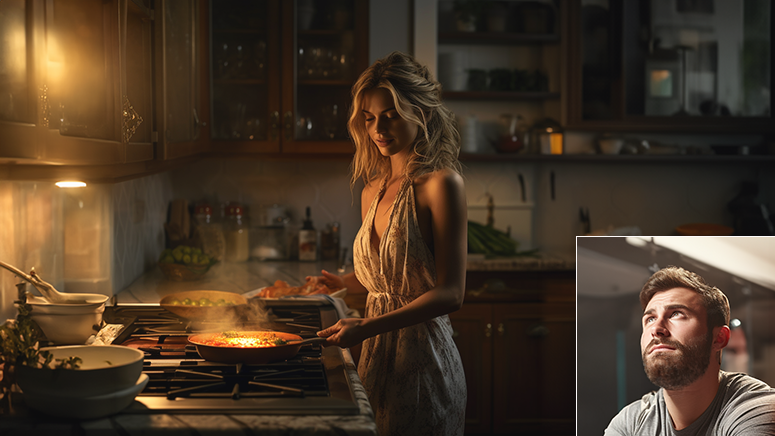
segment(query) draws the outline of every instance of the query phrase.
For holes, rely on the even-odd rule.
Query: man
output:
[[[775,390],[763,382],[742,373],[731,373],[720,370],[721,352],[730,339],[729,319],[730,313],[728,299],[719,289],[708,285],[699,275],[677,267],[667,267],[653,274],[640,292],[640,301],[643,309],[641,347],[644,369],[650,380],[660,388],[627,406],[615,416],[605,431],[606,436],[624,436],[637,435],[660,436],[684,435],[743,436],[775,435]]]

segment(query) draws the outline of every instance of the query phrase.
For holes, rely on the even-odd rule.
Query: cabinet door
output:
[[[41,98],[47,103],[43,109],[47,125],[43,159],[66,164],[114,164],[152,159],[151,128],[152,104],[150,10],[141,4],[128,0],[109,2],[90,0],[75,2],[63,0],[46,0],[45,53],[40,68],[45,71]]]
[[[569,2],[568,36],[569,82],[568,127],[618,131],[727,132],[774,132],[775,126],[771,110],[773,101],[771,60],[775,54],[773,19],[775,12],[768,1],[718,2],[625,1],[621,0],[575,0]]]
[[[282,57],[283,69],[282,94],[283,152],[304,153],[352,153],[355,147],[348,138],[347,123],[351,101],[351,88],[358,75],[368,66],[368,2],[353,0],[297,0],[283,2],[283,46]]]
[[[494,350],[494,371],[493,418],[494,433],[570,435],[574,434],[575,420],[575,305],[570,303],[538,304],[510,304],[493,306]]]
[[[158,67],[156,71],[157,94],[156,98],[158,139],[160,150],[159,159],[173,159],[207,150],[209,110],[202,102],[206,101],[209,58],[207,51],[206,11],[204,4],[195,0],[183,0],[177,1],[161,0],[156,5],[155,33],[156,41],[156,59]]]
[[[214,150],[221,152],[280,152],[280,82],[287,79],[285,73],[281,79],[280,62],[280,0],[227,0],[210,2],[211,54],[212,85],[210,94],[212,117],[211,134]]]
[[[462,360],[465,373],[467,388],[466,421],[465,433],[489,433],[492,428],[492,393],[493,389],[492,366],[492,337],[493,333],[492,318],[492,304],[466,304],[459,310],[450,314],[454,331],[453,336]]]
[[[0,160],[38,159],[40,155],[39,127],[43,121],[38,109],[38,80],[34,66],[42,35],[35,23],[43,20],[41,5],[31,0],[8,0],[0,2]]]

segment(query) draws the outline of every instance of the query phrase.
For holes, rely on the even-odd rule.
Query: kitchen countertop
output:
[[[353,386],[361,414],[350,416],[307,415],[303,416],[281,415],[195,414],[122,414],[91,421],[73,421],[49,417],[21,407],[17,416],[0,418],[0,435],[65,434],[98,435],[125,435],[170,434],[190,436],[210,434],[229,435],[262,434],[266,432],[277,435],[377,435],[372,410],[349,351],[343,350],[348,374]],[[294,285],[302,284],[306,276],[320,274],[321,268],[332,272],[337,271],[335,261],[304,262],[290,261],[249,261],[241,263],[221,263],[214,265],[205,277],[199,281],[177,282],[167,280],[158,267],[148,271],[115,296],[116,304],[148,303],[156,305],[165,295],[188,290],[217,290],[242,294],[270,285],[279,279]],[[474,255],[468,257],[467,271],[555,271],[575,269],[575,260],[560,255],[541,253],[535,257],[524,257],[489,259]],[[352,271],[351,265],[346,272]]]
[[[42,434],[117,435],[164,435],[169,434],[195,436],[210,434],[227,435],[271,434],[276,435],[334,435],[375,436],[377,432],[372,410],[349,350],[343,350],[348,375],[354,390],[360,413],[356,415],[301,415],[215,414],[135,414],[121,413],[102,419],[87,421],[76,421],[53,418],[25,408],[22,404],[16,416],[3,416],[0,420],[0,434],[5,436]],[[336,272],[335,262],[263,262],[252,261],[241,263],[217,263],[202,280],[186,282],[168,281],[157,267],[137,279],[127,288],[116,294],[117,305],[136,303],[157,303],[168,294],[188,290],[218,290],[242,294],[271,284],[279,278],[293,285],[300,285],[307,275],[319,275],[322,268]]]
[[[50,417],[25,408],[23,404],[19,406],[17,416],[3,416],[0,420],[0,434],[7,436],[57,435],[64,434],[90,436],[115,435],[131,436],[140,435],[165,435],[198,436],[211,434],[243,436],[255,434],[288,435],[320,435],[377,436],[377,431],[370,403],[359,379],[350,352],[344,352],[345,362],[360,411],[358,415],[341,416],[337,415],[304,415],[208,414],[119,414],[97,420],[81,421],[68,420]]]
[[[554,271],[575,270],[575,256],[568,256],[557,253],[551,253],[541,252],[533,256],[501,257],[502,258],[485,259],[483,255],[468,254],[467,271]]]

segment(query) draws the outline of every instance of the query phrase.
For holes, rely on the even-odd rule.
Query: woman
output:
[[[465,377],[458,351],[452,339],[452,328],[447,314],[459,309],[463,303],[467,244],[466,200],[458,155],[460,142],[453,114],[441,104],[441,87],[425,68],[408,55],[395,52],[375,63],[364,72],[353,87],[353,101],[348,127],[356,145],[352,171],[351,187],[361,178],[365,186],[362,192],[362,226],[354,242],[354,272],[341,277],[324,271],[322,279],[336,286],[346,286],[351,293],[368,292],[364,319],[341,319],[337,324],[317,334],[327,338],[326,345],[350,347],[363,343],[358,370],[369,397],[381,435],[463,435],[466,397]]]

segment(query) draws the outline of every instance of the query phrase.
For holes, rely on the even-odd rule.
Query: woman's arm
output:
[[[429,207],[437,276],[436,286],[405,306],[389,313],[374,318],[341,320],[335,325],[318,333],[322,337],[328,337],[328,344],[349,347],[375,335],[417,324],[454,311],[461,307],[464,295],[467,248],[467,213],[465,193],[462,177],[453,171],[442,171],[429,178],[424,187],[423,201],[427,201]]]

